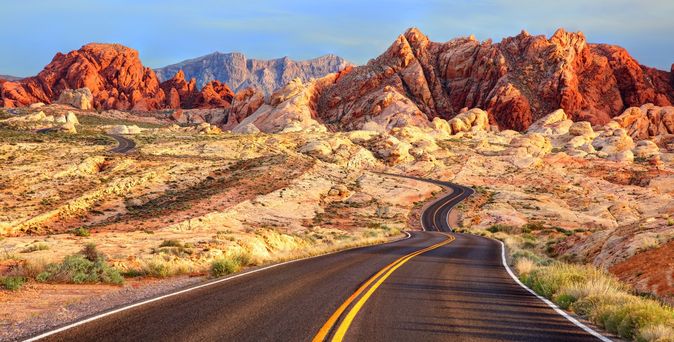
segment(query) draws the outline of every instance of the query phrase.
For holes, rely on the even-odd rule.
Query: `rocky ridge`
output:
[[[204,87],[210,82],[216,80],[228,84],[237,92],[250,87],[260,90],[264,95],[269,95],[274,91],[283,87],[296,77],[305,82],[313,78],[319,78],[331,73],[337,72],[352,64],[342,58],[334,55],[327,55],[305,61],[296,61],[286,57],[271,60],[249,59],[242,53],[224,53],[216,52],[208,55],[184,61],[154,70],[161,81],[167,80],[181,70],[185,73],[186,77],[196,79],[196,86],[200,88]]]
[[[572,33],[561,29],[548,39],[542,35],[534,36],[524,32],[496,43],[489,41],[480,42],[472,37],[454,39],[444,43],[431,42],[421,31],[413,28],[397,38],[387,51],[366,65],[347,69],[329,84],[324,80],[313,81],[322,84],[311,97],[314,99],[307,110],[313,113],[315,119],[334,129],[358,129],[368,122],[373,121],[387,129],[409,125],[428,126],[435,117],[450,119],[469,108],[483,108],[489,115],[489,123],[503,129],[525,130],[534,122],[556,109],[563,109],[571,121],[587,121],[594,125],[605,124],[629,107],[651,103],[656,106],[670,106],[674,100],[672,73],[642,66],[623,49],[617,46],[588,43],[582,32]]]

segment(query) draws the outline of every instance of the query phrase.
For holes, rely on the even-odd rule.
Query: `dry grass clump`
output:
[[[520,273],[521,280],[534,291],[550,299],[564,309],[568,309],[590,320],[601,327],[623,338],[639,341],[674,341],[674,333],[670,327],[674,326],[674,309],[655,300],[641,297],[631,294],[628,287],[610,274],[591,265],[575,265],[558,262],[545,266],[539,266],[534,270],[528,273]]]
[[[185,259],[177,256],[166,254],[159,254],[161,255],[156,255],[149,259],[140,262],[140,268],[131,269],[123,274],[130,277],[143,276],[147,276],[151,277],[162,278],[179,275],[197,273],[201,272],[199,265],[188,259]]]
[[[533,246],[526,244],[526,235],[511,235],[501,229],[495,232],[483,231],[472,231],[465,228],[464,232],[472,233],[502,240],[506,246],[519,277],[522,282],[537,293],[551,300],[562,308],[567,309],[589,320],[608,331],[626,339],[637,341],[674,341],[674,308],[653,299],[634,295],[631,288],[606,271],[590,265],[572,264],[555,260],[538,254]]]
[[[218,258],[214,260],[211,264],[210,273],[213,277],[219,277],[240,271],[243,267],[254,265],[253,259],[251,254],[246,252],[240,252],[234,254],[230,256]]]
[[[519,258],[515,263],[515,268],[518,274],[522,275],[526,275],[529,274],[536,269],[536,263],[532,260],[528,258]]]

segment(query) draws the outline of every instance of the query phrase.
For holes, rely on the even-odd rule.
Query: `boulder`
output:
[[[59,131],[71,134],[76,134],[77,132],[76,128],[74,123],[70,122],[67,122],[57,128]]]
[[[93,96],[89,88],[85,88],[73,89],[67,89],[62,92],[61,93],[57,101],[57,103],[69,105],[82,110],[93,110]]]
[[[305,154],[309,155],[322,160],[332,154],[333,150],[329,143],[323,140],[316,140],[308,142],[299,149],[299,152]]]
[[[510,143],[511,147],[510,154],[526,155],[536,157],[541,157],[551,152],[552,150],[552,145],[549,138],[539,133],[528,133],[528,134],[518,137],[513,138]]]
[[[649,140],[642,140],[637,142],[636,146],[633,151],[634,157],[642,159],[649,159],[656,156],[660,155],[660,151],[658,146],[653,142]]]
[[[409,152],[411,147],[408,143],[402,142],[395,137],[387,134],[381,134],[370,140],[365,143],[364,146],[373,153],[376,158],[380,159],[386,163],[392,165],[412,161],[413,159]]]
[[[67,122],[67,119],[65,115],[55,116],[54,121],[55,123],[59,123],[62,124]]]
[[[115,125],[111,126],[108,126],[107,130],[105,131],[109,134],[119,134],[123,135],[128,134],[138,134],[142,131],[141,130],[138,126],[134,125]]]
[[[253,134],[258,133],[261,131],[254,124],[250,123],[244,125],[240,125],[236,127],[232,130],[233,133],[244,134]]]
[[[560,135],[569,133],[570,128],[573,124],[563,109],[559,109],[552,112],[533,123],[526,131],[530,133],[537,133],[547,135]]]
[[[609,156],[613,154],[620,153],[634,148],[634,142],[624,129],[619,128],[614,130],[608,129],[603,131],[593,140],[592,145],[595,149]]]
[[[479,131],[487,131],[490,129],[488,113],[479,108],[474,108],[465,112],[458,114],[453,118],[448,121],[448,125],[450,126],[452,135],[460,132]]]
[[[569,128],[569,134],[573,135],[574,136],[591,136],[595,133],[592,127],[590,122],[584,121],[580,121],[572,124]]]
[[[72,112],[70,111],[69,110],[65,116],[66,123],[67,122],[72,123],[75,125],[79,125],[79,122],[77,116]]]
[[[621,151],[616,153],[610,154],[607,159],[613,160],[619,162],[628,163],[632,163],[634,160],[634,155],[632,151],[630,150],[624,150],[626,151]]]
[[[438,132],[442,134],[451,135],[452,131],[451,127],[447,121],[441,118],[437,117],[436,117],[432,120],[431,124],[432,128]]]

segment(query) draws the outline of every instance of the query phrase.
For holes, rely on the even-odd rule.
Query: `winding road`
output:
[[[120,153],[124,154],[129,152],[136,147],[136,143],[134,141],[123,136],[118,134],[106,134],[116,140],[118,144],[119,145],[114,148],[110,149],[109,152],[116,153]]]
[[[451,190],[424,207],[422,214],[423,231],[409,233],[409,237],[395,242],[349,250],[322,256],[260,268],[241,274],[217,280],[176,293],[115,310],[37,337],[57,341],[341,341],[595,341],[596,337],[577,326],[514,281],[503,266],[501,244],[493,240],[477,236],[452,233],[447,218],[452,207],[472,194],[472,189],[449,183],[431,181]]]

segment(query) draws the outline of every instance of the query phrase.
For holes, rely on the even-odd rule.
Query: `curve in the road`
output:
[[[136,147],[136,143],[134,141],[123,136],[118,134],[106,134],[116,140],[118,144],[117,146],[109,150],[109,152],[114,153],[122,153],[120,154],[128,153]]]
[[[317,335],[319,340],[382,341],[436,341],[459,340],[494,341],[596,341],[595,336],[573,324],[512,280],[501,263],[501,248],[497,241],[477,236],[451,233],[446,215],[459,200],[468,196],[470,192],[457,190],[426,206],[423,212],[424,228],[430,231],[412,232],[410,238],[386,244],[360,248],[274,266],[191,288],[159,299],[118,309],[40,336],[48,340],[147,341],[306,341]]]

